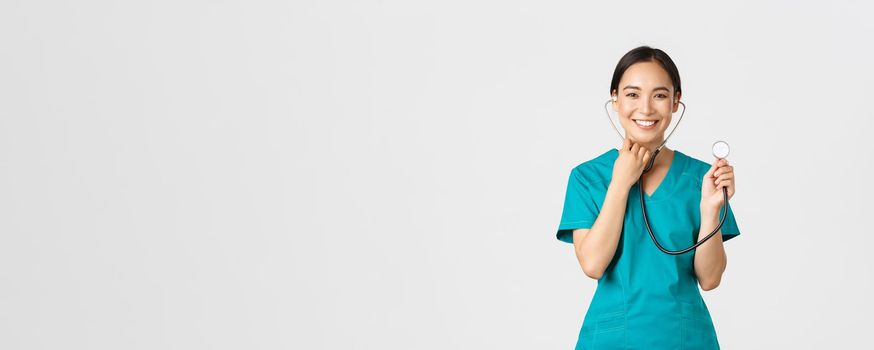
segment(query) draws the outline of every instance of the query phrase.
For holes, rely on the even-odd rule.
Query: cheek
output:
[[[666,132],[671,126],[671,122],[672,122],[671,118],[666,118],[668,119],[664,119],[661,123],[662,124],[661,129],[665,130]]]
[[[635,109],[634,107],[628,104],[620,104],[618,107],[618,116],[622,119],[630,119],[630,118],[633,113]]]
[[[657,108],[662,113],[666,115],[670,115],[673,111],[673,104],[668,100],[669,101],[664,101],[664,103],[659,104]]]

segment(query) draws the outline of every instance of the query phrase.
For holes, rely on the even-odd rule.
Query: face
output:
[[[672,80],[665,69],[655,62],[639,62],[630,66],[623,74],[619,83],[618,90],[612,93],[618,99],[612,103],[613,109],[617,112],[621,125],[624,129],[626,134],[633,142],[648,144],[650,149],[657,147],[664,139],[664,134],[671,122],[673,112],[678,110],[680,95],[674,93]],[[656,122],[652,125],[646,124]]]

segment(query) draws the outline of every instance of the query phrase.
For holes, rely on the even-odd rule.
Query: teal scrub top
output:
[[[622,232],[613,259],[598,282],[597,288],[584,319],[575,349],[720,349],[709,311],[702,298],[693,268],[695,250],[678,256],[663,253],[654,244],[644,226],[639,198],[640,185],[636,184],[629,191]],[[676,251],[695,244],[699,232],[700,218],[701,182],[711,165],[676,150],[664,179],[651,196],[644,194],[649,222],[656,237],[665,248]],[[573,229],[592,227],[602,207],[612,176],[613,165],[619,153],[617,149],[612,149],[575,167],[570,175],[561,219],[556,238],[564,242],[573,243]],[[721,231],[722,239],[726,241],[740,234],[730,205]]]

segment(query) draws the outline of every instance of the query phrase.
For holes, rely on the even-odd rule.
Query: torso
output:
[[[621,236],[613,258],[601,278],[583,322],[578,341],[578,349],[623,349],[627,348],[714,349],[719,348],[709,311],[700,294],[693,268],[694,252],[677,256],[664,254],[655,247],[643,225],[639,195],[641,186],[634,184],[629,191]],[[700,220],[699,214],[701,166],[677,151],[668,152],[663,150],[658,157],[670,156],[670,160],[655,166],[644,178],[647,212],[654,234],[662,244],[671,249],[680,249],[694,243]],[[614,149],[582,166],[581,173],[597,208],[602,208],[618,151]]]

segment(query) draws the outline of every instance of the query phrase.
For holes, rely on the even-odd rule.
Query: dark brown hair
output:
[[[645,46],[640,46],[626,53],[619,61],[614,72],[610,88],[610,94],[612,95],[614,91],[618,90],[618,85],[624,72],[632,65],[639,62],[657,62],[665,69],[673,82],[674,94],[681,93],[681,87],[680,76],[676,66],[670,57],[662,50]]]

